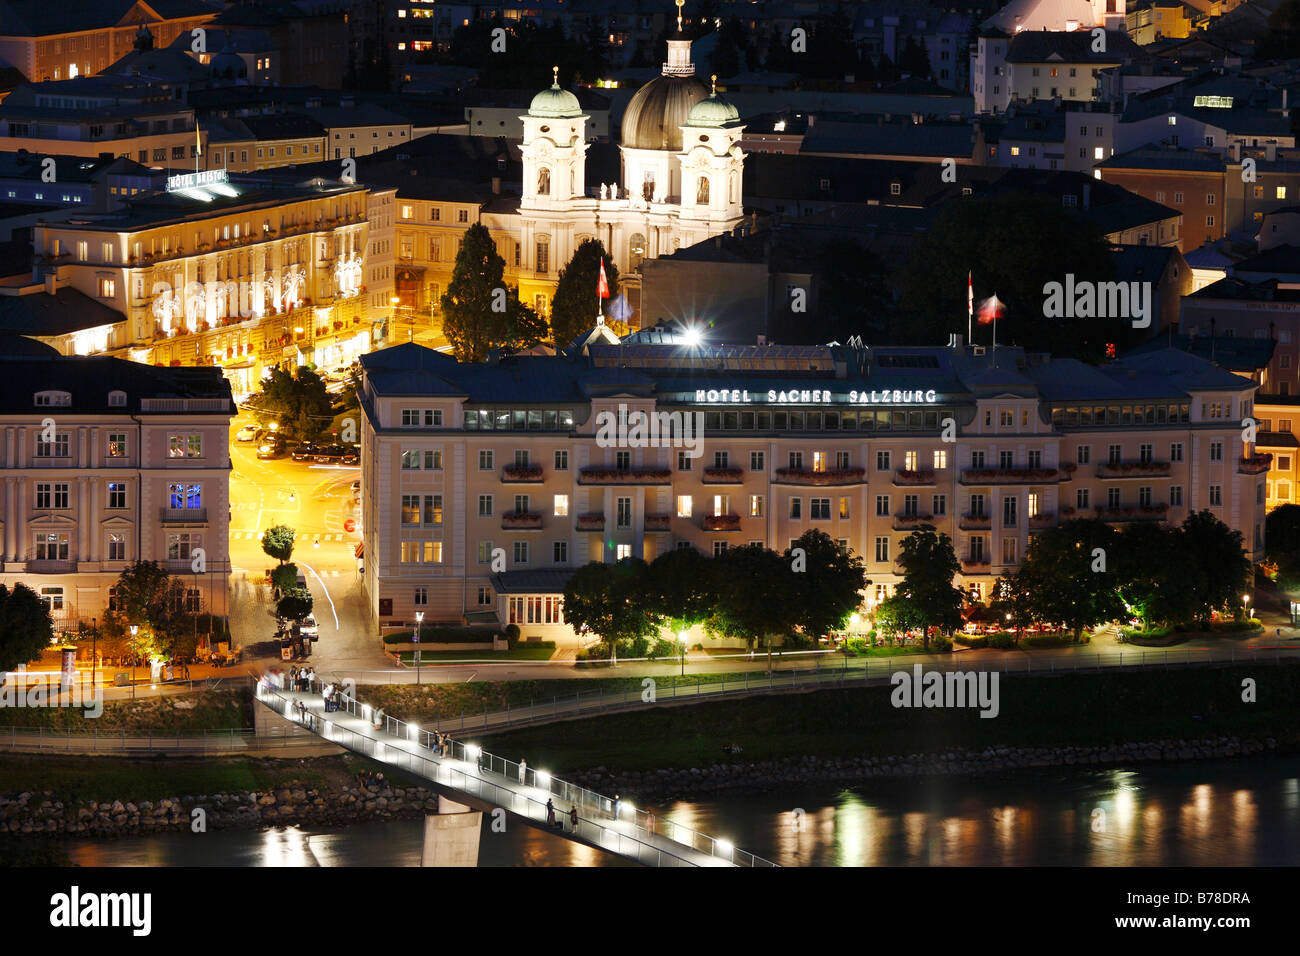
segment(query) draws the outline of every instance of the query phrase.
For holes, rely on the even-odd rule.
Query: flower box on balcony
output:
[[[1267,472],[1271,466],[1273,455],[1269,453],[1262,453],[1239,459],[1238,464],[1238,470],[1239,474],[1256,475]]]
[[[605,525],[605,515],[602,513],[592,513],[588,514],[579,515],[576,520],[576,527],[578,531],[592,531],[603,532]]]
[[[1134,506],[1111,508],[1099,505],[1094,507],[1099,520],[1110,522],[1119,522],[1137,520],[1158,520],[1164,517],[1169,508],[1165,503],[1147,506]]]
[[[648,514],[645,518],[645,530],[648,532],[665,532],[670,530],[670,515],[666,514]]]
[[[702,524],[704,530],[717,532],[724,531],[740,531],[740,516],[736,514],[722,514],[720,515],[708,515],[703,517]]]
[[[961,565],[963,570],[976,570],[990,567],[990,558],[986,556],[984,557],[969,557],[961,559]]]
[[[1045,527],[1054,523],[1055,515],[1051,513],[1041,513],[1029,517],[1029,523],[1031,528],[1038,527]]]
[[[1058,470],[1054,468],[1018,468],[1006,469],[984,468],[969,468],[962,471],[962,482],[968,484],[1000,484],[1020,482],[1054,481],[1058,476]]]
[[[929,514],[902,514],[895,515],[893,523],[895,528],[914,527],[933,522],[933,516]]]
[[[1169,462],[1134,462],[1106,463],[1099,464],[1096,475],[1100,478],[1147,477],[1169,476],[1171,467]]]
[[[935,472],[931,469],[897,469],[895,473],[894,484],[903,486],[930,485],[935,484]]]
[[[540,482],[543,478],[543,469],[541,465],[506,465],[503,469],[502,481],[507,482]]]
[[[800,468],[778,468],[776,472],[776,481],[782,483],[821,486],[856,483],[861,481],[866,473],[864,468],[839,469],[823,471]]]
[[[742,469],[729,467],[706,467],[703,471],[703,483],[740,483],[743,479]]]
[[[595,483],[612,484],[630,484],[667,483],[671,477],[671,473],[668,469],[646,468],[619,469],[603,467],[588,467],[581,470],[580,482],[587,484]]]
[[[502,529],[541,529],[543,521],[541,513],[529,512],[507,512],[502,515]]]

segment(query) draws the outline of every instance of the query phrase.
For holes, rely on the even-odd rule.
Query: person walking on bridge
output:
[[[518,779],[521,784],[526,784],[526,778],[527,764],[526,759],[521,759],[519,764]]]
[[[571,832],[576,832],[578,828],[578,812],[576,803],[571,806],[569,816],[570,820]]]
[[[556,828],[557,824],[555,809],[552,799],[548,798],[546,806],[547,816],[547,827]]]

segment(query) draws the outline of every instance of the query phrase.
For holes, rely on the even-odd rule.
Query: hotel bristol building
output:
[[[871,583],[862,605],[868,609],[897,587],[899,542],[917,526],[928,523],[950,536],[961,562],[959,585],[986,600],[996,577],[1017,567],[1034,533],[1075,516],[1097,516],[1119,525],[1139,521],[1181,522],[1192,510],[1208,509],[1242,533],[1252,560],[1261,560],[1268,456],[1243,443],[1242,419],[1250,415],[1256,383],[1180,351],[1157,351],[1096,367],[1013,348],[984,349],[953,340],[947,347],[691,346],[674,333],[646,329],[619,341],[602,328],[564,355],[508,357],[473,366],[412,344],[363,355],[363,578],[375,627],[411,622],[420,610],[426,622],[493,621],[518,624],[524,636],[572,639],[563,621],[561,593],[568,576],[584,563],[636,556],[649,561],[670,548],[694,547],[708,554],[751,542],[782,551],[808,529],[820,529],[862,557]],[[621,411],[701,413],[704,430],[696,458],[682,447],[627,447],[596,440],[600,423]]]

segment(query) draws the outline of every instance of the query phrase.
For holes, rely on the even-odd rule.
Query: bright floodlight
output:
[[[472,744],[466,744],[465,747],[466,755],[468,759],[476,759],[481,752],[481,748],[479,746]]]
[[[729,854],[733,851],[734,847],[730,841],[723,839],[719,839],[716,843],[718,851],[723,854]]]
[[[413,739],[418,740],[419,727],[417,723],[413,722],[408,724],[410,738]]]
[[[551,775],[546,771],[540,770],[536,772],[536,785],[539,787],[549,787],[551,779]]]
[[[698,326],[693,325],[685,327],[683,334],[683,338],[686,345],[692,347],[698,346],[701,342],[702,338],[702,334]]]

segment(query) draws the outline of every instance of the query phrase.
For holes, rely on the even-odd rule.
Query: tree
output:
[[[925,624],[924,643],[928,648],[929,627],[938,627],[950,633],[961,624],[964,592],[952,584],[961,567],[949,537],[930,526],[924,526],[902,539],[898,560],[904,578],[896,590],[911,602]]]
[[[923,43],[918,43],[915,37],[909,36],[899,57],[898,67],[901,72],[914,77],[929,78],[932,74],[930,59]]]
[[[578,569],[565,586],[564,595],[565,620],[577,630],[587,630],[595,634],[612,647],[620,640],[642,638],[654,632],[655,620],[647,596],[648,565],[642,559],[626,558],[613,565],[600,562],[591,562]]]
[[[585,239],[577,248],[566,266],[560,270],[555,294],[553,298],[550,321],[555,344],[559,349],[566,346],[595,323],[598,302],[602,311],[605,303],[597,298],[598,276],[601,261],[603,260],[611,298],[617,294],[618,270],[598,239]]]
[[[1195,620],[1208,624],[1212,611],[1241,610],[1242,597],[1252,585],[1253,567],[1245,552],[1242,534],[1224,523],[1207,509],[1187,515],[1182,526],[1182,549],[1191,558],[1182,586],[1188,594]]]
[[[677,548],[663,552],[649,566],[649,587],[652,605],[663,623],[675,633],[707,621],[716,602],[713,561],[694,548]]]
[[[314,600],[311,592],[305,588],[294,587],[284,593],[277,603],[276,608],[278,617],[283,620],[296,623],[300,622],[313,612]]]
[[[295,534],[294,529],[286,525],[281,524],[267,528],[262,537],[262,549],[268,556],[278,559],[282,565],[288,561],[293,552]]]
[[[905,594],[899,592],[884,599],[877,605],[875,613],[876,626],[887,638],[890,643],[898,636],[912,630],[926,628],[925,615],[917,604]]]
[[[285,593],[295,587],[297,583],[298,570],[296,564],[290,562],[279,565],[271,571],[271,583],[273,588],[281,593]]]
[[[828,534],[812,528],[799,537],[783,556],[792,573],[794,622],[804,634],[815,641],[829,632],[841,629],[848,618],[862,603],[862,592],[867,584],[861,558],[838,545]],[[795,549],[801,549],[803,554],[795,554]]]
[[[747,647],[752,651],[760,639],[769,649],[774,638],[790,633],[796,625],[796,609],[791,598],[794,583],[790,566],[784,557],[757,544],[728,548],[714,559],[718,593],[717,603],[708,624],[710,630],[732,638],[745,640]]]
[[[1016,628],[1017,640],[1022,629],[1033,622],[1033,618],[1027,596],[1018,589],[1014,576],[1001,575],[997,578],[990,594],[989,611],[995,615],[1000,627]]]
[[[459,361],[466,362],[482,362],[491,350],[498,347],[526,347],[541,341],[545,334],[545,325],[533,310],[520,302],[516,289],[507,286],[503,278],[505,265],[487,228],[478,222],[466,229],[453,270],[453,277],[440,301],[444,316],[443,329]]]
[[[1286,591],[1300,590],[1300,505],[1287,504],[1277,507],[1268,513],[1265,520],[1266,560],[1277,569],[1277,584]]]
[[[14,584],[12,590],[0,583],[0,671],[9,671],[38,658],[43,650],[51,644],[54,638],[53,624],[48,606],[31,588],[20,582]]]
[[[1124,615],[1124,606],[1116,587],[1116,575],[1110,565],[1117,553],[1116,531],[1103,521],[1085,518],[1071,520],[1035,535],[1023,562],[1013,577],[1015,590],[1022,596],[1034,620],[1052,624],[1063,624],[1072,631],[1074,640],[1080,640],[1083,629]]]
[[[309,442],[317,440],[328,428],[334,417],[332,401],[324,382],[312,368],[301,365],[293,374],[274,367],[269,377],[263,381],[262,391],[253,397],[251,403],[260,422],[277,422],[277,433],[290,441]]]
[[[116,585],[117,602],[127,625],[133,624],[140,625],[147,624],[156,629],[166,624],[169,613],[168,602],[171,578],[165,567],[154,561],[137,561],[121,572]]]
[[[1185,583],[1188,574],[1192,573],[1193,556],[1187,552],[1184,533],[1161,523],[1137,522],[1126,527],[1118,536],[1115,563],[1119,594],[1128,608],[1141,619],[1144,630],[1154,623],[1171,624],[1191,621],[1195,610]]]
[[[972,196],[950,200],[916,245],[898,274],[900,313],[890,338],[896,341],[944,341],[951,332],[966,333],[968,273],[972,274],[977,299],[996,294],[1006,307],[1006,316],[997,320],[997,341],[1087,361],[1101,361],[1108,343],[1124,344],[1132,333],[1122,317],[1044,321],[1045,287],[1050,282],[1065,283],[1065,262],[1076,283],[1109,281],[1115,271],[1106,240],[1094,224],[1062,206],[1058,199],[1026,193],[1012,193],[993,197]],[[974,334],[991,340],[992,328],[979,327]]]

